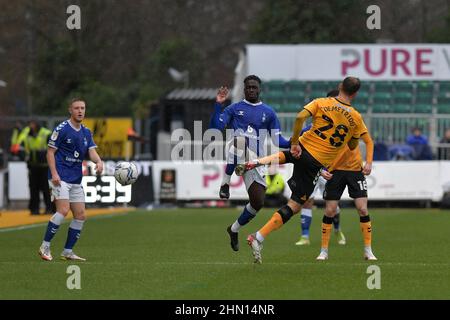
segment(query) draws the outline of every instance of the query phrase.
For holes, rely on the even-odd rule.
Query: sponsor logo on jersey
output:
[[[58,137],[59,133],[57,131],[53,131],[52,135],[51,136],[51,140],[56,141]]]
[[[244,111],[240,110],[238,112],[239,117],[240,116],[244,116]]]
[[[71,143],[71,139],[69,138],[65,141],[69,144]]]
[[[77,158],[79,157],[79,153],[76,151],[74,151],[74,157]]]

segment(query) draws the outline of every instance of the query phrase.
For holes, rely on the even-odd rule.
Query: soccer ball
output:
[[[139,173],[137,167],[134,163],[123,161],[125,162],[120,162],[116,165],[114,173],[115,179],[122,185],[129,185],[134,183],[137,179],[139,175]]]

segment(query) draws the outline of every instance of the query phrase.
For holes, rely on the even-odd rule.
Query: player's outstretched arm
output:
[[[89,156],[90,160],[96,164],[96,168],[95,169],[97,174],[100,175],[103,171],[103,163],[95,148],[90,148],[89,151]]]
[[[259,158],[257,161],[258,164],[263,165],[270,165],[274,164],[274,165],[287,163],[286,162],[286,159],[283,152],[279,152],[265,157]]]
[[[274,164],[275,165],[282,164],[286,163],[286,159],[285,156],[283,152],[279,152],[274,154],[251,161],[247,162],[244,164],[240,164],[236,166],[235,171],[236,175],[241,176],[246,172],[248,171],[264,165],[270,165]]]

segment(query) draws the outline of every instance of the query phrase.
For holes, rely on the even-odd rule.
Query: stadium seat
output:
[[[313,99],[326,97],[326,93],[327,94],[326,90],[323,90],[319,91],[314,91],[310,92],[309,96],[308,97],[309,101],[313,100]]]
[[[437,107],[437,112],[441,114],[450,114],[450,104],[438,104]]]
[[[408,92],[404,91],[405,92],[398,92],[394,92],[393,95],[392,94],[394,104],[411,104],[412,102],[412,96],[413,98],[412,92]]]
[[[439,82],[439,91],[441,95],[444,92],[450,92],[450,81],[443,81]]]
[[[376,104],[390,104],[391,102],[391,93],[387,92],[380,92],[376,91],[373,96],[373,103]]]
[[[386,104],[373,104],[372,107],[372,112],[375,113],[390,113],[391,111],[391,109],[390,105]]]
[[[326,81],[316,81],[310,83],[310,89],[312,92],[321,91],[323,96],[326,96],[326,94],[329,90],[330,84]]]
[[[265,92],[263,93],[261,98],[269,103],[270,100],[273,104],[275,102],[278,103],[282,103],[285,98],[285,96],[284,92],[278,91],[268,91],[270,92]]]
[[[285,96],[286,101],[289,103],[303,104],[305,100],[305,96],[303,91],[300,91],[296,90],[294,91],[289,91],[284,94]]]
[[[264,103],[268,104],[268,105],[273,107],[275,105],[279,105],[283,104],[283,101],[282,100],[274,99],[262,99]]]
[[[335,89],[338,89],[339,87],[340,81],[331,81],[329,82],[328,83],[328,89],[329,89],[328,91]]]
[[[393,85],[391,81],[378,81],[374,82],[374,90],[379,93],[382,92],[392,92]]]
[[[418,81],[416,84],[416,90],[417,94],[422,93],[431,93],[431,95],[434,91],[434,82],[430,81]]]
[[[392,112],[397,113],[410,113],[412,110],[411,104],[393,104],[391,108]]]
[[[440,91],[437,97],[437,100],[438,104],[442,105],[446,104],[450,105],[450,92]]]
[[[415,103],[418,104],[432,104],[433,102],[433,93],[431,92],[417,92],[415,99]]]
[[[430,104],[415,104],[412,111],[415,113],[420,113],[431,114],[432,112],[432,105]]]
[[[296,113],[300,111],[303,106],[302,104],[290,103],[291,104],[287,104],[282,107],[281,112],[294,112]]]
[[[360,103],[356,103],[354,106],[358,112],[363,113],[367,113],[368,109],[369,109],[369,105],[368,104]]]
[[[369,92],[365,91],[359,91],[354,101],[355,104],[360,103],[368,103],[369,97]]]
[[[394,87],[396,92],[412,92],[414,87],[414,85],[412,81],[394,81],[393,83],[393,87]]]
[[[282,110],[282,105],[278,103],[267,103],[268,105],[274,109],[274,111],[279,112]]]
[[[289,90],[287,91],[293,91],[305,93],[305,92],[307,88],[307,82],[296,80],[290,80],[292,81],[288,81],[285,83],[285,87]]]
[[[282,80],[270,80],[272,81],[267,81],[264,85],[264,87],[267,87],[269,91],[279,91],[284,92],[285,90],[285,82]]]

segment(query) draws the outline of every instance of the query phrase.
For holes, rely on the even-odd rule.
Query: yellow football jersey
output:
[[[368,131],[359,112],[350,105],[342,102],[335,98],[330,97],[315,99],[303,108],[311,113],[313,120],[312,128],[303,134],[299,139],[304,148],[319,162],[325,167],[329,167],[333,162],[340,152],[347,144],[351,138],[355,138],[359,139],[361,135]]]
[[[343,152],[342,150],[331,166],[330,170],[334,170],[357,171],[361,171],[363,164],[363,160],[360,151],[359,146],[353,150],[350,150],[348,146],[345,146]]]

